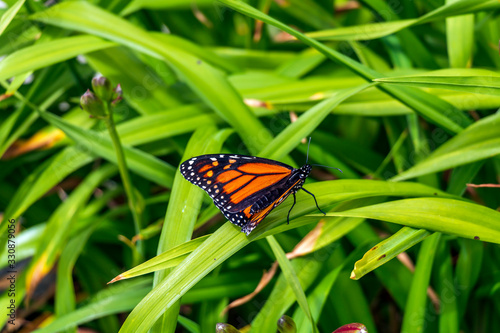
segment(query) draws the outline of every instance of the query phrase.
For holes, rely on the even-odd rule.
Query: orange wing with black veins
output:
[[[281,203],[289,194],[290,186],[283,187],[294,170],[291,166],[275,161],[251,156],[220,154],[214,154],[195,157],[181,163],[180,171],[187,180],[205,190],[212,198],[216,205],[231,222],[243,228],[249,224],[255,224],[252,229],[274,208],[275,203],[255,212],[255,205],[263,196],[272,191],[280,195]]]

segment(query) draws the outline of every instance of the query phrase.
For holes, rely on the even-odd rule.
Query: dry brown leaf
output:
[[[486,187],[493,188],[500,188],[500,184],[468,184],[470,183],[466,184],[468,187],[479,188],[488,188]]]
[[[51,147],[56,143],[65,138],[65,133],[58,129],[54,129],[49,132],[39,132],[37,133],[27,140],[18,140],[13,143],[7,150],[2,157],[2,159],[11,159],[18,156],[22,155],[35,150],[40,150],[47,149]]]

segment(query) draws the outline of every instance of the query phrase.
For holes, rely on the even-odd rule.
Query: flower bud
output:
[[[92,80],[92,85],[94,93],[104,102],[107,103],[111,102],[112,97],[114,92],[113,91],[111,83],[106,77],[100,76],[102,77],[94,77]]]
[[[362,324],[358,323],[353,323],[345,325],[344,325],[333,332],[334,333],[368,333],[366,326]]]
[[[277,321],[278,331],[281,333],[296,333],[297,330],[296,325],[292,318],[286,315],[284,315]]]
[[[112,104],[115,105],[119,103],[122,99],[122,91],[121,86],[119,83],[116,88],[113,90],[112,99]]]
[[[105,108],[102,102],[94,93],[89,90],[86,91],[81,97],[80,102],[82,109],[89,113],[92,117],[102,118],[107,116],[105,109]]]
[[[224,323],[220,323],[216,324],[216,333],[240,333],[240,331],[235,328],[231,325]]]

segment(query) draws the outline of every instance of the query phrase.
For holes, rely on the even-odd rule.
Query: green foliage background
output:
[[[500,3],[496,0],[331,1],[323,0],[206,0],[62,1],[56,4],[6,0],[0,23],[0,82],[4,88],[0,100],[0,153],[1,269],[7,275],[8,225],[15,218],[17,324],[38,332],[76,332],[78,325],[104,332],[212,332],[219,321],[253,332],[275,332],[277,320],[284,314],[292,316],[299,332],[330,332],[353,321],[365,324],[370,332],[491,332],[500,330],[500,216],[499,187],[471,187],[466,184],[498,184],[500,177],[500,55]],[[248,238],[223,218],[205,193],[182,178],[176,167],[191,156],[218,152],[255,155],[275,159],[298,167],[305,162],[307,148],[302,139],[311,136],[310,162],[342,168],[343,173],[317,167],[304,187],[315,194],[327,216],[318,213],[311,197],[299,192],[289,225],[285,224],[291,198],[274,210]],[[79,99],[98,72],[123,88],[124,100],[113,112],[136,197],[132,206],[143,222],[137,236],[118,169],[115,149],[104,124],[79,109]],[[252,301],[221,314],[230,301],[251,293],[276,259],[281,269]],[[0,298],[0,309],[6,309],[13,298],[6,289]],[[285,256],[301,242],[293,260]],[[9,330],[8,316],[1,315],[0,321]],[[119,282],[105,284],[121,273]]]

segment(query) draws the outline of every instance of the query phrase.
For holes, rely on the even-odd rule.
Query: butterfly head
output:
[[[295,169],[290,178],[289,182],[297,184],[297,186],[302,186],[312,169],[311,165],[307,164],[298,169]]]
[[[305,180],[308,176],[310,173],[312,169],[312,166],[308,164],[304,164],[298,171],[300,172],[298,174],[300,179],[301,179]]]

